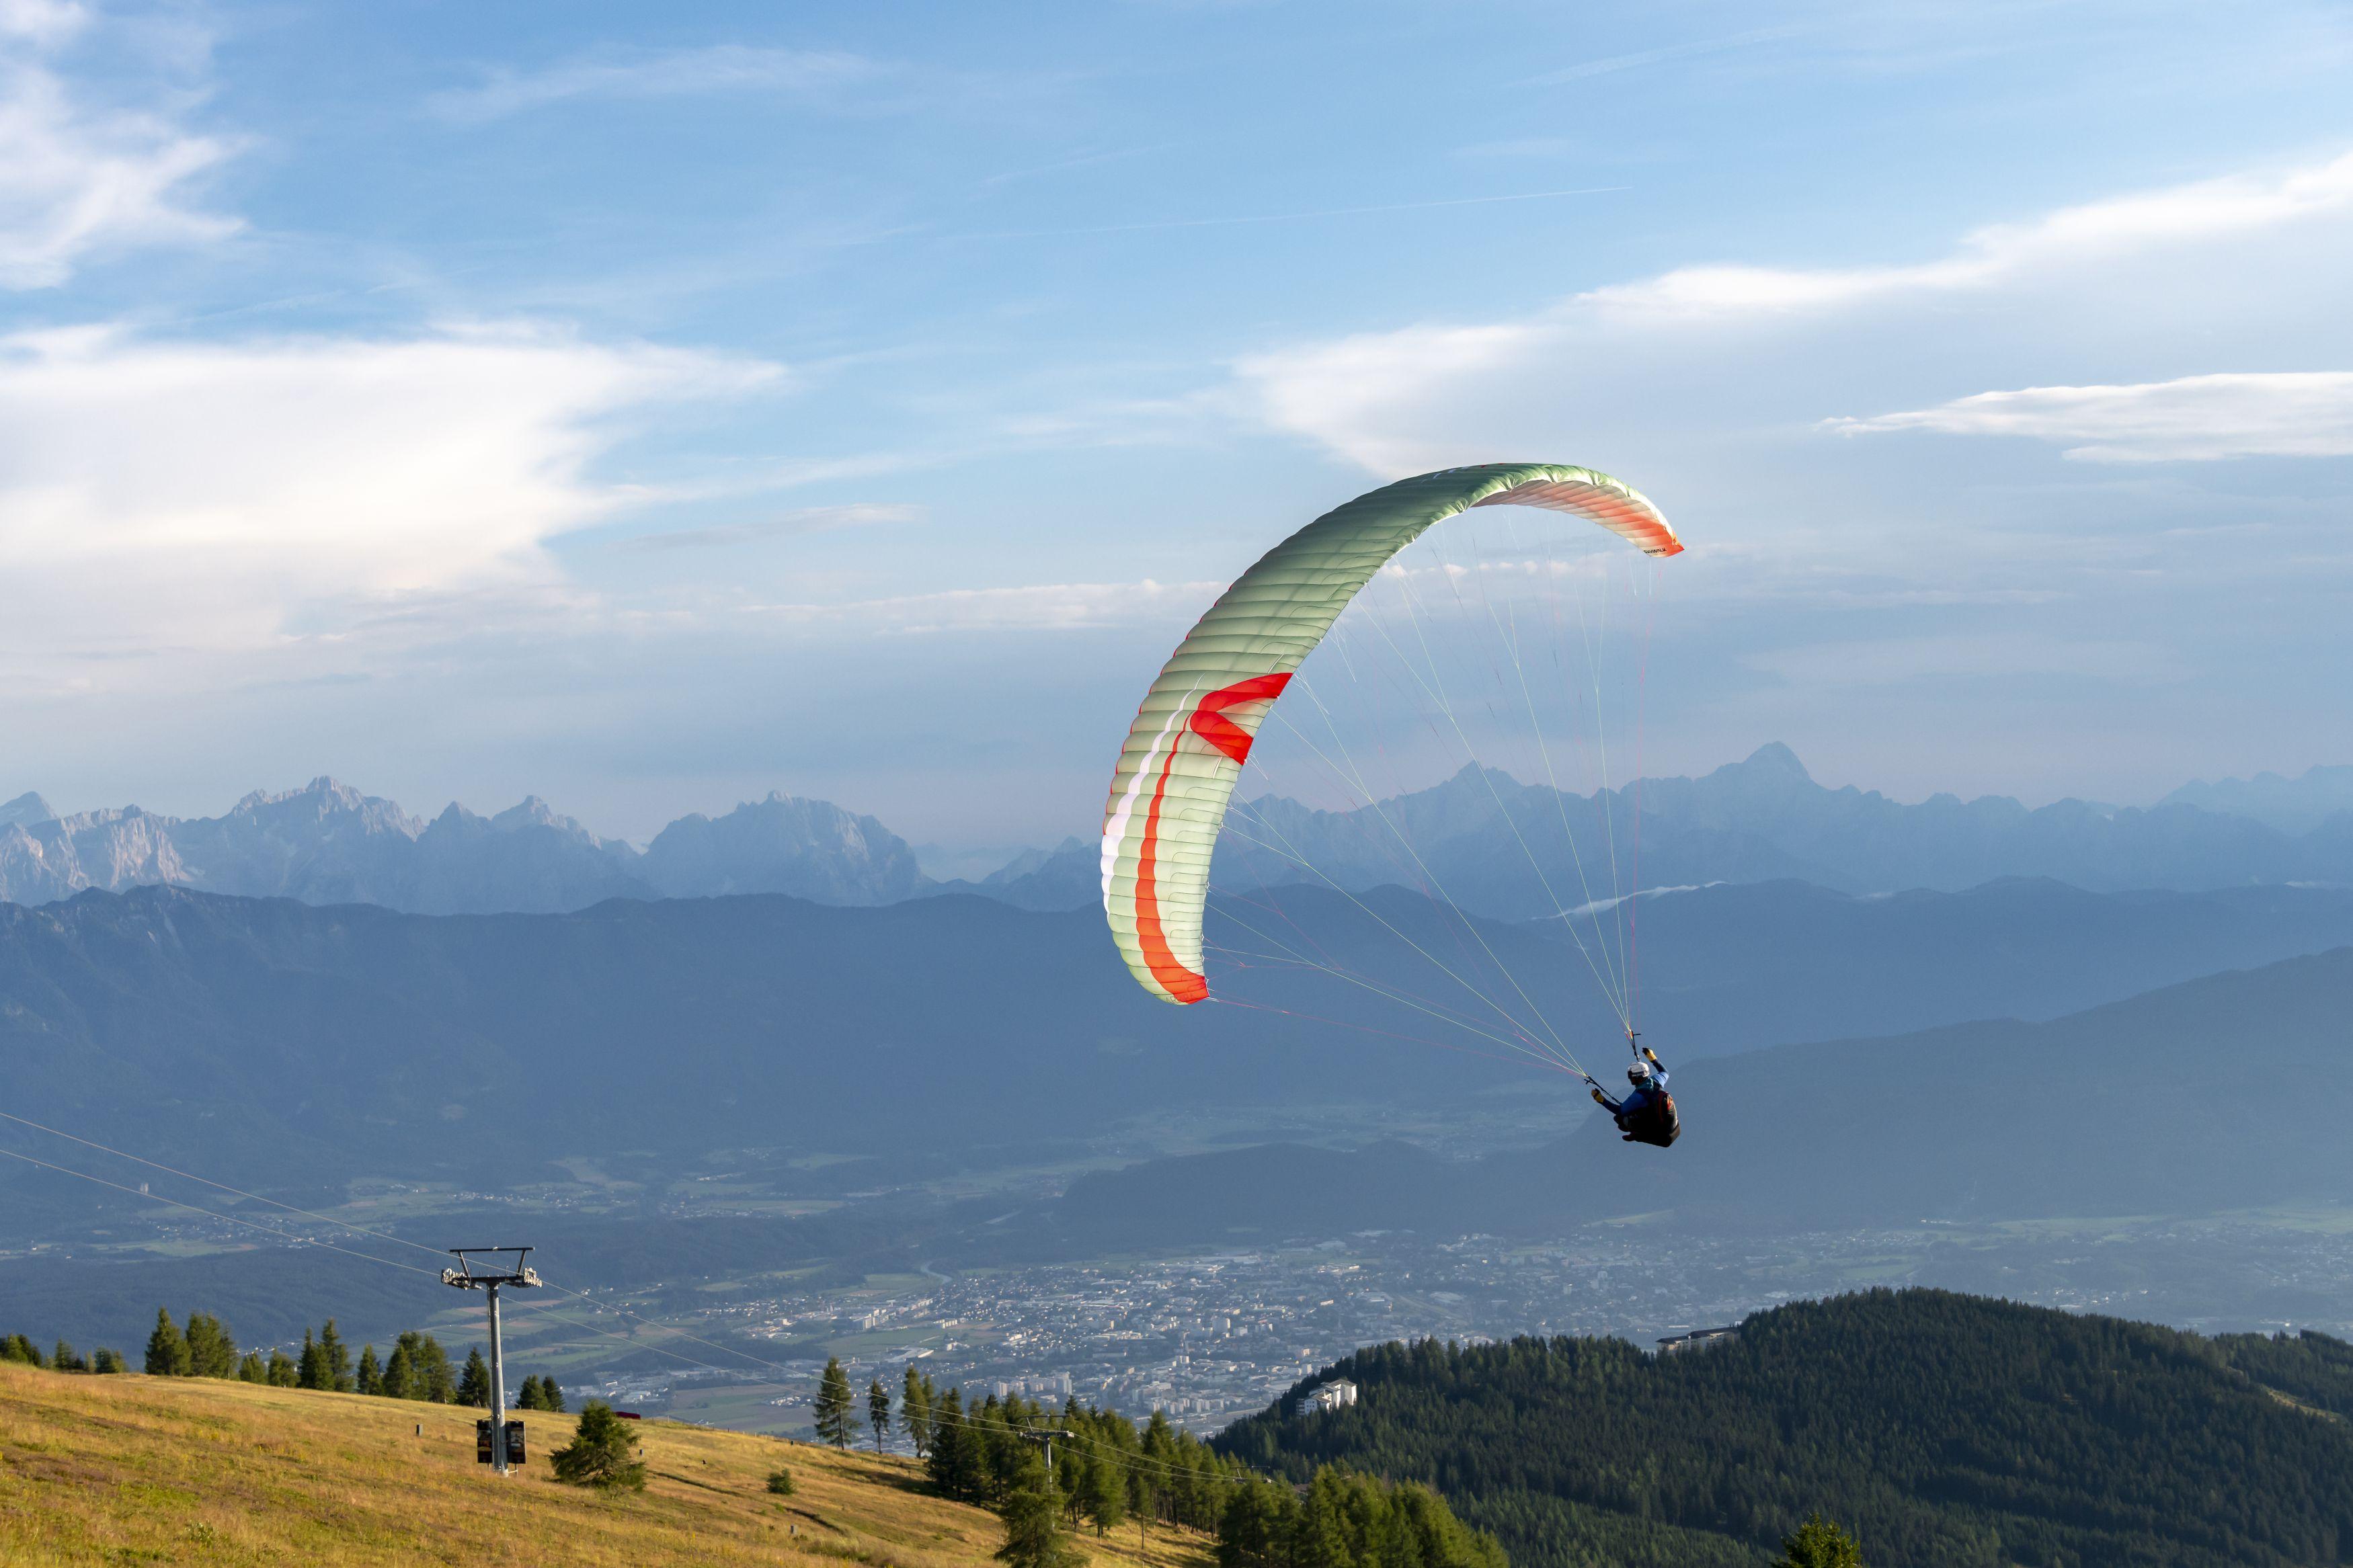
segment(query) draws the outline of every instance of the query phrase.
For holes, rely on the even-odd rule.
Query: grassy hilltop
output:
[[[866,1564],[872,1568],[988,1568],[1003,1530],[995,1514],[920,1492],[913,1461],[661,1422],[644,1423],[641,1444],[650,1479],[644,1494],[607,1496],[554,1483],[546,1456],[570,1439],[574,1416],[528,1412],[530,1463],[504,1483],[474,1460],[474,1409],[196,1379],[65,1374],[0,1363],[0,1562],[20,1568],[136,1563],[303,1563],[308,1568],[431,1563],[629,1568],[744,1564]],[[1080,1544],[1104,1568],[1204,1568],[1207,1539],[1155,1528],[1142,1551],[1133,1529]],[[781,1463],[794,1475],[795,1496],[769,1495],[765,1478]]]

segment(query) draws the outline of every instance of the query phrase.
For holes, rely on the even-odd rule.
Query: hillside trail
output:
[[[194,1378],[70,1374],[0,1363],[0,1560],[16,1568],[96,1568],[103,1563],[302,1563],[311,1568],[455,1563],[532,1568],[555,1561],[587,1568],[863,1564],[867,1568],[990,1568],[1003,1529],[991,1512],[927,1495],[914,1460],[659,1421],[641,1423],[641,1449],[650,1477],[644,1493],[608,1495],[554,1483],[546,1457],[571,1439],[575,1415],[527,1413],[529,1462],[503,1483],[474,1461],[475,1409]],[[1073,1541],[1101,1568],[1210,1568],[1208,1537],[1155,1527],[1141,1550],[1132,1529]],[[780,1464],[793,1475],[794,1496],[768,1494],[765,1479]]]

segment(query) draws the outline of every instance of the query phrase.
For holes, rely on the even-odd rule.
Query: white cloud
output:
[[[1059,584],[957,590],[839,603],[758,605],[747,612],[790,624],[815,626],[854,625],[889,632],[1082,630],[1131,624],[1139,617],[1183,618],[1198,616],[1226,585],[1223,582],[1203,581],[1165,584],[1147,579],[1139,582]]]
[[[733,92],[765,92],[805,98],[828,96],[865,87],[884,72],[875,62],[849,53],[722,45],[623,58],[579,58],[532,71],[493,69],[479,86],[436,94],[429,101],[436,112],[458,121],[479,122],[575,100],[651,99],[690,97]]]
[[[609,417],[676,397],[738,394],[776,380],[774,366],[639,346],[602,346],[526,327],[487,327],[390,340],[282,339],[228,343],[153,341],[113,329],[58,331],[0,339],[0,599],[12,606],[0,647],[12,674],[86,654],[270,648],[299,634],[333,639],[375,618],[420,614],[439,598],[558,583],[541,548],[554,535],[602,518],[631,497],[592,479],[589,466],[621,436]]]
[[[32,289],[63,283],[85,258],[111,250],[218,240],[239,228],[237,220],[193,205],[188,189],[195,177],[229,155],[227,142],[190,132],[164,111],[109,108],[86,101],[50,64],[49,54],[84,30],[90,18],[80,7],[36,0],[0,2],[0,287]]]
[[[1948,256],[1905,266],[1794,270],[1725,264],[1678,268],[1650,279],[1591,290],[1577,301],[1606,312],[1680,316],[1790,311],[1843,304],[1879,295],[1983,289],[2031,272],[2098,262],[2113,256],[2162,245],[2208,241],[2353,208],[2353,152],[2327,163],[2274,176],[2242,175],[2205,181],[2063,208],[2027,224],[1992,226],[1974,231]]]
[[[1826,421],[1826,427],[1848,434],[1915,429],[1960,435],[2023,437],[2069,444],[2067,457],[2106,462],[2209,460],[2252,456],[2338,457],[2353,455],[2353,372],[2213,374],[2127,385],[2051,386],[1978,394],[1923,410]]]
[[[2084,358],[2142,364],[2159,343],[2201,358],[2227,341],[2233,354],[2322,352],[2348,331],[2340,278],[2353,258],[2353,152],[2296,169],[2206,180],[2061,208],[2036,219],[1973,230],[1944,255],[1900,266],[1778,268],[1744,265],[1694,266],[1577,292],[1540,311],[1504,320],[1414,324],[1248,355],[1233,367],[1243,395],[1261,418],[1384,476],[1535,450],[1593,462],[1666,447],[1663,428],[1681,430],[1680,447],[1809,430],[1867,395],[1884,407],[1926,406],[1950,395],[1949,383],[1917,397],[1943,365],[2011,357],[2020,384],[2063,379],[2049,373],[2063,353],[2063,379],[2136,381],[2137,376],[2078,375]],[[1576,432],[1575,452],[1560,447],[1559,432]]]

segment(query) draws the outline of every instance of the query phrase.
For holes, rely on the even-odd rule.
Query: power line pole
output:
[[[457,1266],[443,1269],[442,1282],[456,1289],[484,1290],[487,1300],[490,1344],[490,1457],[495,1476],[509,1474],[509,1446],[505,1415],[501,1321],[499,1292],[502,1287],[534,1288],[542,1283],[535,1271],[524,1263],[531,1247],[457,1248],[448,1249],[459,1259]],[[512,1267],[500,1268],[493,1264],[478,1266],[470,1255],[480,1254],[497,1260],[512,1254]]]

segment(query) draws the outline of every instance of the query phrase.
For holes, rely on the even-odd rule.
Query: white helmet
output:
[[[1637,1086],[1647,1084],[1651,1079],[1651,1069],[1648,1064],[1638,1060],[1629,1067],[1627,1073],[1630,1082]]]

